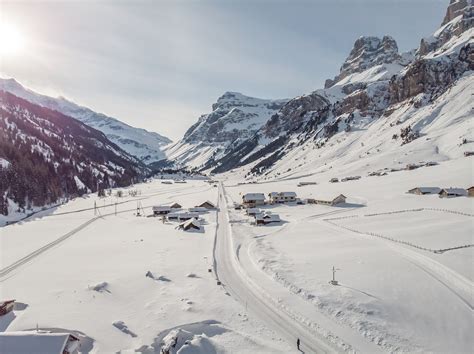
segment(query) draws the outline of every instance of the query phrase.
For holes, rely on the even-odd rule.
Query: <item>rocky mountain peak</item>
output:
[[[369,36],[361,36],[356,40],[352,49],[349,55],[341,67],[340,72],[333,80],[326,80],[325,88],[329,88],[342,79],[354,73],[361,72],[377,65],[394,62],[401,59],[401,57],[398,52],[398,47],[396,41],[390,36],[385,36],[381,39],[377,37]]]
[[[472,8],[472,0],[451,0],[449,6],[448,6],[446,14],[441,25],[443,26],[454,19],[455,18],[463,14],[463,13],[470,5]]]
[[[473,0],[451,0],[440,28],[431,36],[422,38],[417,54],[419,56],[423,56],[431,52],[437,51],[439,49],[454,37],[458,37],[474,26],[474,13]]]

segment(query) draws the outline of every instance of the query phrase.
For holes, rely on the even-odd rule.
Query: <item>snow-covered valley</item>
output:
[[[171,353],[254,352],[265,353],[288,352],[298,336],[302,341],[302,348],[308,352],[385,352],[401,351],[468,352],[472,346],[473,315],[472,280],[474,202],[470,197],[441,198],[436,195],[407,194],[408,190],[417,186],[466,187],[472,182],[472,172],[464,165],[472,159],[463,157],[429,167],[401,171],[380,177],[363,175],[360,180],[329,183],[335,169],[312,176],[313,185],[297,186],[304,178],[242,185],[239,173],[225,174],[212,184],[202,180],[189,180],[185,183],[164,184],[158,179],[129,188],[140,192],[135,196],[116,197],[115,193],[104,198],[89,195],[1,229],[1,255],[0,286],[2,298],[12,298],[22,305],[7,316],[1,316],[1,330],[8,332],[38,328],[71,331],[82,337],[84,352],[99,353],[139,351],[145,353],[157,353],[177,337],[178,343]],[[282,222],[257,227],[244,210],[233,210],[245,192],[268,194],[273,191],[295,191],[301,200],[340,194],[347,196],[347,203],[334,206],[294,203],[262,206],[264,210],[279,214]],[[203,232],[187,232],[176,228],[179,223],[156,217],[136,216],[138,205],[141,214],[152,215],[151,206],[177,202],[184,207],[192,207],[208,200],[218,207],[201,214]],[[329,284],[333,265],[339,286]],[[437,250],[467,245],[468,247],[437,252],[418,248]]]

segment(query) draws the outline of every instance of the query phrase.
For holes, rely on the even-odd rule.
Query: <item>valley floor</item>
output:
[[[259,353],[296,352],[296,337],[301,338],[304,352],[387,352],[400,351],[469,352],[473,345],[473,249],[473,245],[474,198],[464,197],[443,199],[435,195],[422,196],[405,193],[416,186],[467,187],[472,183],[472,173],[466,166],[466,159],[458,159],[411,171],[402,171],[380,177],[363,177],[356,181],[329,184],[329,172],[311,176],[319,184],[297,187],[298,179],[241,185],[237,173],[221,176],[218,188],[204,181],[189,181],[185,184],[163,184],[158,180],[132,187],[140,192],[137,196],[97,198],[91,195],[71,201],[67,204],[38,214],[24,221],[0,229],[0,298],[18,300],[14,312],[0,318],[0,331],[16,331],[36,328],[71,331],[81,336],[83,353],[107,353],[128,352],[159,353],[162,343],[166,345],[170,337],[177,335],[178,343],[171,353]],[[280,215],[282,223],[256,227],[244,211],[233,208],[245,192],[269,193],[273,191],[295,191],[301,199],[342,193],[348,197],[346,204],[335,207],[316,205],[269,205],[262,208]],[[204,232],[186,232],[176,229],[177,224],[157,218],[136,216],[137,206],[143,207],[141,214],[151,215],[151,206],[176,202],[190,208],[207,200],[216,203],[218,208],[203,214]],[[328,284],[335,266],[338,286]]]

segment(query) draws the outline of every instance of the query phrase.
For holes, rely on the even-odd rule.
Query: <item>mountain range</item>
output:
[[[67,175],[74,180],[75,176],[86,186],[85,190],[93,190],[98,178],[107,185],[121,185],[162,166],[191,169],[208,173],[223,173],[236,170],[249,180],[261,180],[309,175],[338,166],[349,167],[353,161],[363,159],[375,170],[399,168],[401,164],[415,164],[424,160],[440,161],[461,157],[473,149],[472,107],[464,103],[472,102],[474,59],[474,12],[470,0],[452,0],[439,27],[431,36],[421,39],[419,47],[405,53],[400,53],[395,39],[386,34],[383,38],[368,36],[358,37],[335,77],[326,80],[324,87],[295,98],[271,100],[251,97],[235,92],[226,92],[211,106],[211,112],[200,116],[179,141],[174,143],[159,134],[132,127],[116,119],[80,106],[63,98],[54,98],[42,95],[26,88],[13,79],[1,79],[2,118],[0,128],[7,144],[0,151],[0,172],[11,171],[14,165],[13,148],[20,140],[19,136],[27,137],[26,158],[43,159],[52,175],[60,175],[56,165],[68,160],[65,155],[78,152]],[[106,159],[98,159],[92,145],[109,153]],[[4,203],[12,194],[8,184],[1,189]],[[12,200],[24,204],[33,199],[24,200],[17,192]],[[50,202],[56,198],[44,198],[50,191],[44,190],[41,202]],[[88,166],[89,176],[79,175],[84,164]],[[60,141],[66,142],[66,136],[72,136],[73,141],[60,148]],[[55,133],[56,141],[53,148],[49,141]]]

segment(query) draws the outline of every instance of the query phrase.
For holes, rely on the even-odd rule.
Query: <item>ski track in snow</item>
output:
[[[115,212],[99,215],[88,220],[72,230],[61,236],[55,240],[41,247],[6,267],[0,269],[0,282],[2,282],[9,278],[8,275],[22,266],[27,264],[45,252],[72,237],[99,219],[102,219],[108,216],[115,215]],[[173,197],[204,192],[212,188],[213,187],[208,187],[205,189],[192,192],[180,193],[173,195]],[[135,201],[147,199],[153,196],[168,194],[174,191],[168,190],[168,191],[151,194],[144,198],[136,199],[132,200]],[[68,212],[64,214],[84,212],[86,210],[93,210],[94,208],[89,209],[84,209]],[[136,208],[116,212],[119,214],[136,210]],[[145,206],[143,208],[150,208],[153,206]],[[194,188],[196,187],[189,187],[188,189]]]

